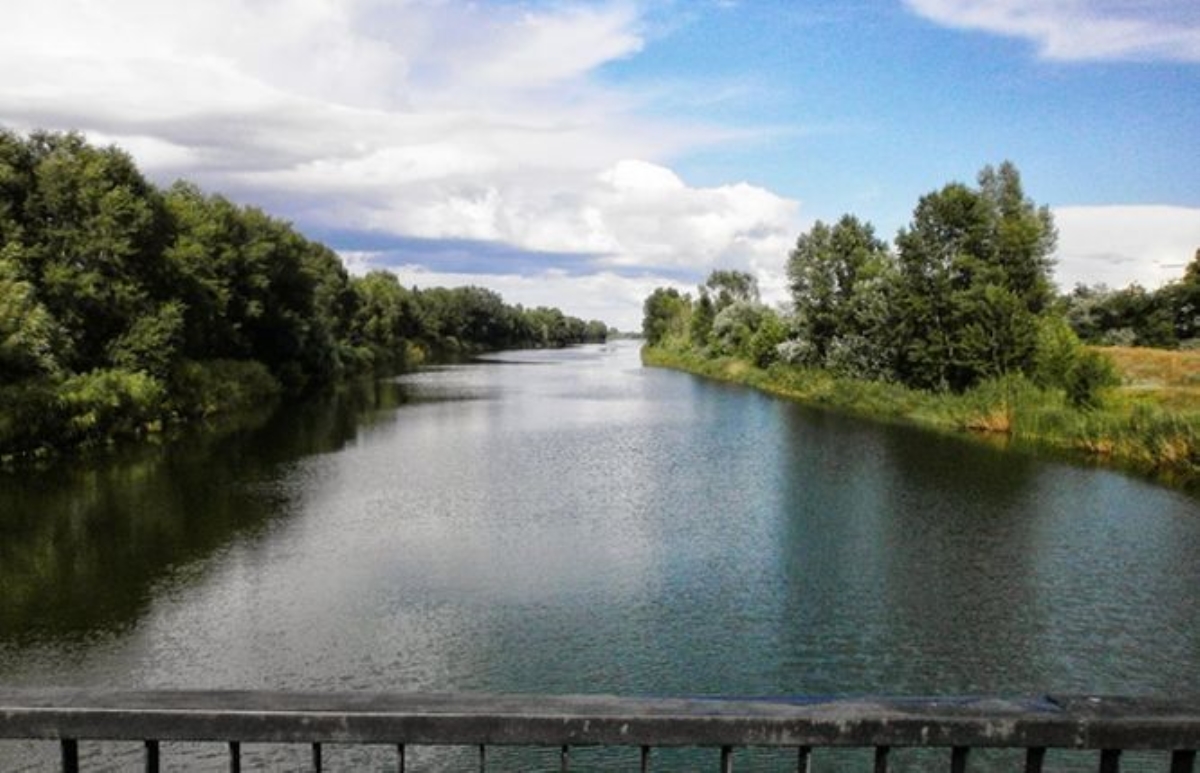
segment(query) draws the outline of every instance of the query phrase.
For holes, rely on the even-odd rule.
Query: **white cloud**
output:
[[[1200,62],[1200,5],[1193,0],[904,0],[913,11],[937,23],[957,28],[977,30],[1028,39],[1036,44],[1042,57],[1059,60],[1092,60],[1119,59]]]
[[[1121,288],[1135,282],[1151,290],[1179,278],[1200,247],[1200,208],[1164,206],[1092,206],[1056,208],[1053,213],[1059,232],[1059,246],[1057,254],[1056,278],[1061,289],[1069,290],[1076,284],[1105,284],[1113,288]]]
[[[530,251],[588,254],[596,271],[699,276],[718,265],[757,271],[769,286],[797,230],[797,203],[747,184],[692,188],[661,162],[682,150],[744,134],[744,130],[674,124],[639,117],[639,94],[603,87],[591,76],[596,67],[640,52],[643,42],[638,6],[624,0],[603,2],[492,4],[413,0],[208,0],[204,3],[164,4],[155,0],[35,0],[0,26],[0,121],[17,128],[81,129],[95,140],[123,145],[154,178],[165,182],[181,176],[309,226],[377,231],[404,236],[495,241]],[[586,278],[505,279],[520,299],[545,288],[586,298],[610,292],[632,306],[617,313],[626,322],[655,284],[602,273]]]

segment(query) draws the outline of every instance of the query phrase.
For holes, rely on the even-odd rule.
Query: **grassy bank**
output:
[[[778,364],[764,370],[738,358],[710,358],[696,352],[647,346],[641,354],[645,365],[676,369],[719,380],[742,384],[810,405],[825,407],[861,416],[910,423],[943,431],[964,433],[1002,443],[1015,443],[1132,470],[1169,484],[1196,491],[1200,483],[1200,353],[1121,350],[1111,353],[1125,383],[1106,394],[1101,409],[1081,410],[1070,406],[1061,391],[1041,389],[1020,376],[986,382],[963,394],[928,393],[893,384],[840,378],[828,372]]]

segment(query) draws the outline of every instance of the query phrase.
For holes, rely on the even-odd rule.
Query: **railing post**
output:
[[[312,745],[312,764],[314,773],[322,773],[323,767],[323,760],[322,745],[315,741]]]
[[[798,748],[797,773],[811,773],[811,747],[807,746],[802,746]]]
[[[146,773],[158,773],[160,766],[160,753],[159,742],[156,740],[145,740],[145,769]]]
[[[1045,747],[1031,747],[1027,749],[1025,769],[1025,773],[1042,773],[1046,752]]]
[[[888,759],[890,751],[890,747],[886,746],[879,746],[875,748],[874,763],[874,773],[887,773],[888,769]]]
[[[487,765],[486,761],[487,751],[486,745],[480,744],[478,748],[479,752],[479,773],[486,773],[486,769]]]
[[[1099,773],[1119,773],[1120,769],[1120,762],[1121,750],[1117,749],[1103,749],[1101,753],[1099,768]]]
[[[953,747],[951,758],[951,773],[966,773],[970,747]]]
[[[241,773],[240,741],[230,741],[228,745],[230,761],[230,773]]]
[[[397,746],[398,758],[398,768],[397,766],[398,773],[405,773],[406,765],[406,748],[404,744],[400,744]]]
[[[650,769],[650,763],[651,747],[643,745],[641,748],[640,763],[640,769],[641,773],[649,773]]]
[[[560,767],[561,773],[569,773],[570,763],[570,753],[568,744],[561,747],[560,760]]]
[[[720,769],[721,773],[732,773],[733,767],[732,765],[733,751],[732,747],[728,746],[721,746],[720,763]]]
[[[62,739],[60,742],[61,756],[61,765],[63,773],[78,773],[79,769],[78,740],[73,739]]]
[[[1172,753],[1171,762],[1170,773],[1194,773],[1195,766],[1195,762],[1197,754],[1195,750],[1176,750]]]

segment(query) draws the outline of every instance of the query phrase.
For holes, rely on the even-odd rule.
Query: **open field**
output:
[[[1128,347],[1103,347],[1096,350],[1111,358],[1122,378],[1123,385],[1118,392],[1135,401],[1147,400],[1172,410],[1200,412],[1200,351],[1181,351]]]

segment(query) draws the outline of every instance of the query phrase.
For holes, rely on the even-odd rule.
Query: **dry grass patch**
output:
[[[1124,385],[1120,391],[1131,400],[1152,402],[1166,409],[1177,411],[1200,411],[1200,351],[1181,351],[1128,347],[1105,347],[1096,350],[1110,357],[1122,378]]]

